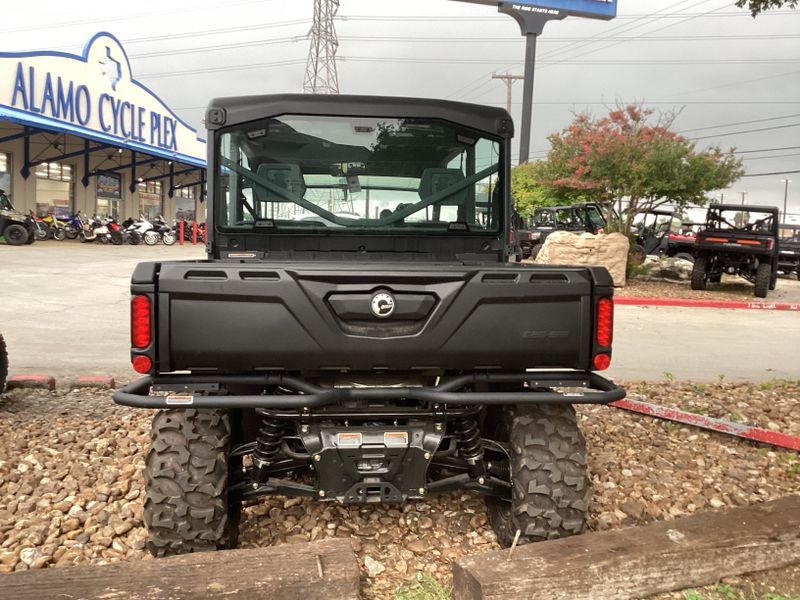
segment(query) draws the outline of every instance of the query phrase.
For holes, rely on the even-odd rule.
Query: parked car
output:
[[[779,245],[778,268],[779,272],[790,275],[794,272],[800,281],[800,225],[794,224],[781,224],[779,227]]]
[[[34,222],[30,216],[15,210],[10,200],[4,190],[0,189],[0,234],[4,237],[7,244],[18,246],[21,245],[34,243],[36,239]]]
[[[290,95],[214,99],[206,114],[210,159],[208,260],[142,263],[134,271],[131,288],[132,364],[144,377],[115,392],[114,401],[124,405],[156,410],[146,462],[144,513],[150,552],[156,556],[235,547],[241,504],[266,496],[299,496],[339,505],[421,501],[439,492],[468,491],[485,495],[489,519],[502,546],[558,538],[584,531],[591,490],[584,441],[572,406],[577,403],[604,403],[623,398],[625,391],[597,373],[610,365],[613,327],[613,282],[606,268],[511,263],[509,163],[513,130],[512,118],[502,109],[439,100],[335,95]],[[387,213],[359,218],[337,216],[331,208],[354,188],[381,199]],[[291,203],[320,217],[313,222],[277,217]],[[342,165],[352,165],[346,186],[336,174]],[[494,184],[503,192],[481,198],[481,191]]]
[[[767,296],[768,290],[775,289],[778,271],[778,208],[765,206],[712,204],[708,209],[705,228],[698,233],[695,245],[695,261],[691,279],[691,287],[695,290],[705,290],[708,282],[719,283],[723,274],[735,274],[754,284],[754,296],[763,298]]]

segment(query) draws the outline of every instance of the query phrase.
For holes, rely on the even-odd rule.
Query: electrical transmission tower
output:
[[[304,93],[323,94],[338,94],[339,90],[336,63],[336,55],[338,47],[338,42],[334,25],[334,18],[339,8],[340,0],[314,0],[314,10],[313,23],[309,33],[311,40],[303,89]]]

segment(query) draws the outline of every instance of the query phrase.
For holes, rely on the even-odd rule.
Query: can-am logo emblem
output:
[[[394,296],[387,292],[379,292],[374,294],[371,300],[371,310],[374,315],[379,318],[386,318],[392,315],[395,309],[396,303]]]

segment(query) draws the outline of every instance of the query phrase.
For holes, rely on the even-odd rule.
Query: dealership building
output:
[[[133,78],[126,53],[119,41],[109,33],[98,33],[87,42],[81,55],[52,51],[14,53],[0,52],[0,184],[18,210],[65,217],[79,211],[87,215],[109,216],[122,220],[129,216],[162,214],[168,221],[177,218],[205,220],[206,143],[197,131],[184,122],[153,92]]]

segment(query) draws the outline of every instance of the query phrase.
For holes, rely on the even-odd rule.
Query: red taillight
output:
[[[143,355],[135,356],[132,362],[134,370],[139,373],[144,374],[149,373],[152,367],[152,362],[150,358]]]
[[[766,247],[769,251],[770,250],[773,248],[773,244],[774,240],[772,239],[767,239],[766,242]]]
[[[614,310],[612,298],[600,298],[597,303],[596,312],[595,339],[597,345],[603,348],[607,348],[611,347],[613,334],[613,314]]]
[[[151,310],[150,301],[148,297],[144,295],[137,295],[132,298],[131,305],[131,336],[132,346],[136,348],[145,348],[151,343]]]
[[[611,363],[611,359],[609,354],[596,354],[593,360],[594,369],[600,371],[608,369]]]

